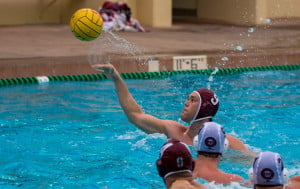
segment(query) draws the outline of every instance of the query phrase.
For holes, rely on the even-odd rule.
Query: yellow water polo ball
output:
[[[96,11],[92,9],[88,8],[83,8],[78,10],[73,14],[71,18],[70,23],[71,30],[75,37],[83,41],[91,41],[95,39],[101,34],[103,25],[103,21],[99,13]]]

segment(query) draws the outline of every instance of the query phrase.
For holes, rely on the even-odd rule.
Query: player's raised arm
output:
[[[114,82],[115,87],[119,100],[119,102],[126,115],[130,122],[137,126],[139,128],[147,133],[163,133],[167,134],[166,128],[167,120],[162,120],[152,116],[148,114],[145,114],[132,96],[127,87],[124,81],[121,77],[119,73],[113,65],[109,64],[96,64],[98,65],[93,65],[93,68],[101,73],[105,74],[108,78]]]

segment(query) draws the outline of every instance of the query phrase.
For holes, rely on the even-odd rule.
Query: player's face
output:
[[[181,120],[182,120],[187,123],[190,123],[194,117],[198,108],[200,102],[200,98],[199,97],[196,93],[197,92],[192,92],[188,97],[185,103],[184,104],[184,109],[182,111],[181,116]]]

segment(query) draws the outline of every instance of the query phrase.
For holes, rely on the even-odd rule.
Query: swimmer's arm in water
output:
[[[248,150],[248,149],[242,141],[235,137],[226,134],[226,137],[229,142],[229,148],[228,152],[225,153],[226,154],[225,157],[223,155],[223,159],[229,159],[229,161],[237,162],[248,165],[251,165],[253,161],[256,156],[256,154]],[[230,150],[231,153],[229,153]]]
[[[245,153],[246,152],[230,149],[228,149],[224,154],[223,152],[222,160],[225,161],[235,162],[236,163],[245,165],[250,166],[252,165],[255,158],[254,157],[250,155]]]
[[[229,144],[229,146],[228,147],[235,150],[246,151],[248,151],[247,147],[246,147],[242,141],[235,137],[231,136],[227,134],[226,135],[226,139],[228,140]]]
[[[129,121],[145,132],[148,133],[163,133],[169,136],[167,127],[168,129],[169,122],[172,120],[165,120],[159,119],[148,114],[145,114],[132,96],[127,87],[124,81],[121,77],[120,75],[113,65],[109,64],[97,64],[99,65],[95,65],[92,67],[101,73],[105,74],[109,79],[111,79],[114,83],[119,100],[119,102]]]
[[[228,140],[229,144],[229,146],[228,146],[230,149],[242,151],[251,156],[255,157],[257,155],[254,153],[249,151],[245,144],[239,139],[235,137],[231,136],[227,134],[226,135],[226,139]]]
[[[300,187],[300,175],[296,175],[296,176],[291,177],[288,182],[288,186],[287,184],[286,189],[299,189]]]

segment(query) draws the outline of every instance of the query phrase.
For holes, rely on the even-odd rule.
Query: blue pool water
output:
[[[164,188],[164,184],[157,174],[155,163],[161,146],[166,140],[165,136],[158,134],[147,135],[130,124],[120,107],[111,80],[91,82],[56,82],[39,85],[25,85],[5,87],[0,88],[1,111],[0,116],[0,188],[99,188],[103,189],[126,188]],[[178,75],[162,79],[140,80],[125,80],[136,101],[141,105],[145,112],[161,118],[179,120],[179,116],[186,98],[189,93],[196,88],[209,86],[218,94],[220,101],[220,109],[216,116],[215,120],[224,126],[226,132],[237,137],[247,144],[251,150],[258,152],[264,150],[269,150],[281,153],[287,167],[292,176],[300,173],[300,70],[294,71],[274,71],[252,72],[226,76],[214,76],[213,81],[208,83],[208,76],[202,75]],[[247,178],[248,166],[224,160],[219,167],[225,171],[237,174]],[[239,186],[231,185],[226,188],[244,188]],[[210,188],[215,188],[213,184],[204,183]]]

